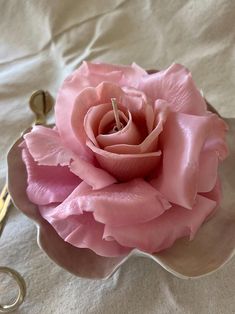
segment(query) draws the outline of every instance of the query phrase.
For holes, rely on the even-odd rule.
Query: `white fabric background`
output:
[[[203,89],[205,96],[219,111],[222,115],[235,117],[235,1],[229,0],[184,1],[180,0],[163,1],[137,0],[79,0],[54,1],[44,0],[0,0],[0,164],[0,184],[3,185],[6,169],[6,152],[22,130],[32,122],[33,117],[28,108],[27,102],[32,90],[43,88],[48,89],[54,95],[65,76],[78,66],[82,60],[96,60],[114,63],[128,64],[134,61],[146,68],[163,68],[175,61],[182,63],[189,67],[199,87]],[[33,223],[13,208],[0,242],[0,264],[18,269],[26,279],[28,291],[26,300],[17,313],[46,313],[88,313],[92,314],[155,313],[226,314],[235,312],[235,259],[231,260],[223,269],[205,278],[184,281],[173,277],[151,261],[141,258],[130,260],[111,278],[105,281],[94,281],[77,278],[57,267],[38,247],[36,241],[36,229]],[[4,292],[0,281],[0,295]]]

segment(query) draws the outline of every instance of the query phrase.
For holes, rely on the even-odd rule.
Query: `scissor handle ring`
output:
[[[16,283],[17,283],[18,289],[18,295],[15,300],[12,304],[4,305],[0,305],[0,313],[7,313],[11,312],[15,310],[21,305],[24,300],[26,293],[26,285],[24,280],[22,276],[16,271],[8,267],[4,267],[0,266],[0,273],[4,273],[13,278]]]

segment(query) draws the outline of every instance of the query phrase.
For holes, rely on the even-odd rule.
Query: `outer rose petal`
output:
[[[22,158],[26,166],[28,176],[27,180],[28,184],[27,190],[27,194],[30,200],[35,204],[42,205],[54,202],[61,202],[80,184],[81,180],[76,176],[69,171],[68,167],[54,166],[38,166],[33,159],[29,152],[27,148],[24,148],[22,152]]]
[[[162,142],[163,160],[162,173],[157,178],[152,181],[152,184],[171,202],[190,209],[193,206],[197,192],[198,173],[199,157],[206,139],[210,131],[211,125],[210,117],[207,116],[201,117],[179,113],[171,113],[166,121],[162,135],[161,142]]]
[[[198,229],[206,218],[213,210],[216,204],[215,202],[202,196],[198,195],[196,199],[196,203],[191,211],[175,205],[159,217],[146,223],[126,226],[116,227],[107,225],[105,226],[104,237],[108,240],[117,240],[121,245],[129,247],[135,247],[141,250],[151,253],[160,251],[169,247],[174,243],[176,239],[189,235],[192,240]]]
[[[90,187],[83,181],[68,197],[65,201],[48,213],[44,212],[44,216],[51,220],[57,220],[65,221],[70,216],[80,215],[84,212],[92,212],[96,221],[106,224],[107,223],[116,226],[127,225],[135,223],[141,223],[157,217],[171,207],[170,203],[162,197],[160,193],[155,190],[150,184],[141,179],[136,179],[126,183],[114,184],[111,186],[98,191],[92,191]]]
[[[215,213],[219,207],[219,206],[221,202],[222,193],[221,189],[221,185],[219,177],[218,176],[215,184],[211,191],[205,193],[201,193],[199,194],[207,198],[216,202],[216,205],[213,211],[207,216],[206,220],[209,220]]]
[[[191,73],[183,66],[179,64],[173,64],[167,69],[147,76],[143,76],[141,80],[138,88],[145,92],[147,96],[154,100],[159,99],[163,99],[169,102],[171,106],[171,110],[196,115],[204,115],[206,112],[206,103],[198,90],[195,85],[192,79]]]
[[[102,168],[108,171],[112,175],[116,178],[122,181],[127,181],[133,179],[137,177],[143,177],[147,176],[150,172],[156,168],[161,159],[161,151],[156,152],[139,154],[117,154],[106,151],[94,146],[92,142],[88,141],[87,146],[94,152],[97,159]]]
[[[209,112],[208,114],[210,117],[212,126],[206,142],[205,145],[204,149],[210,151],[216,151],[217,154],[220,160],[224,160],[228,155],[228,147],[226,141],[226,135],[228,130],[228,126],[225,121],[220,118],[219,118],[217,114],[213,114]]]
[[[99,222],[115,226],[127,225],[149,221],[161,215],[163,212],[171,207],[170,203],[166,200],[148,183],[142,179],[136,179],[125,183],[116,184],[98,191],[94,191],[88,190],[80,194],[79,197],[77,194],[76,200],[78,207],[84,211],[90,211],[94,212],[94,218]]]
[[[198,185],[198,192],[208,192],[212,190],[215,184],[217,179],[218,165],[218,156],[216,152],[217,151],[210,151],[206,150],[201,152],[199,163]]]
[[[141,179],[136,179],[127,183],[119,184],[115,184],[107,188],[102,189],[98,191],[92,191],[90,187],[84,181],[68,196],[66,200],[49,212],[50,219],[61,220],[66,220],[69,216],[80,215],[85,211],[88,212],[92,212],[97,221],[103,223],[109,223],[115,226],[144,222],[152,219],[162,214],[163,212],[171,207],[168,201],[163,198],[160,193],[153,188],[150,184]],[[142,210],[145,206],[146,210]]]
[[[211,191],[214,186],[216,182],[218,169],[218,165],[219,159],[222,160],[226,158],[228,154],[228,148],[226,142],[226,133],[228,129],[226,123],[215,114],[208,113],[211,120],[211,129],[203,148],[200,158],[199,167],[199,173],[198,192],[207,192]]]
[[[82,66],[68,77],[64,82],[59,91],[57,97],[55,108],[56,124],[60,134],[64,140],[74,152],[88,154],[88,151],[83,151],[84,147],[75,136],[72,130],[71,120],[75,99],[82,90],[87,87],[95,87],[103,81],[115,83],[121,86],[125,86],[126,85],[136,87],[139,80],[142,75],[146,75],[146,72],[138,66],[134,64],[131,66],[115,66],[102,63],[98,64],[83,62]]]
[[[60,165],[62,166],[69,165],[71,160],[75,156],[73,152],[65,147],[64,146],[61,141],[61,139],[57,131],[53,129],[47,127],[39,126],[34,126],[31,132],[24,135],[24,138],[27,146],[30,153],[33,157],[35,161],[37,161],[39,165],[55,166]]]
[[[89,86],[97,86],[100,82],[105,81],[116,83],[121,86],[127,86],[136,87],[141,77],[148,74],[145,70],[135,63],[130,66],[122,65],[116,65],[104,63],[96,63],[84,62],[80,69],[82,70],[84,75],[89,80]],[[117,73],[121,74],[121,76],[117,76]],[[97,76],[96,82],[94,81]],[[101,80],[100,75],[103,79]]]
[[[222,197],[221,185],[219,177],[218,176],[215,184],[211,191],[204,193],[200,193],[200,195],[201,195],[216,202],[218,206],[221,202],[221,195]]]
[[[50,166],[64,165],[68,165],[71,171],[75,174],[81,179],[89,184],[95,189],[97,189],[105,187],[116,182],[116,179],[109,174],[105,171],[101,169],[96,167],[92,161],[87,161],[74,154],[74,153],[64,146],[57,131],[49,128],[43,127],[34,127],[32,131],[24,136],[27,147],[35,161],[37,161],[39,165]]]
[[[60,219],[52,218],[54,212],[57,204],[51,204],[47,206],[40,206],[39,209],[41,214],[54,228],[61,238],[62,238],[67,242],[77,247],[82,248],[89,248],[97,254],[102,256],[113,257],[122,255],[127,254],[131,249],[123,247],[115,241],[107,241],[103,239],[104,225],[100,223],[95,221],[91,213],[77,214],[78,215],[69,216],[65,219],[61,220]]]

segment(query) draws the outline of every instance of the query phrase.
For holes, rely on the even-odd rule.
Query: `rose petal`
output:
[[[200,193],[200,194],[208,199],[212,200],[216,202],[216,205],[213,211],[207,216],[206,220],[208,220],[212,218],[212,217],[217,211],[218,210],[221,203],[222,196],[221,185],[219,177],[217,177],[215,184],[211,190],[211,191],[203,193]]]
[[[61,238],[62,238],[67,242],[78,248],[89,248],[97,254],[102,256],[113,257],[126,254],[131,250],[129,248],[125,248],[115,241],[107,241],[103,239],[104,225],[100,223],[95,221],[91,213],[86,213],[79,215],[69,216],[63,220],[54,218],[49,214],[54,212],[57,204],[46,206],[40,206],[39,209],[41,214],[54,228]]]
[[[198,195],[196,199],[196,203],[191,211],[176,205],[174,206],[159,217],[153,220],[140,224],[117,227],[105,225],[104,236],[107,240],[117,240],[121,245],[129,247],[135,247],[141,250],[151,253],[160,251],[169,247],[174,243],[176,239],[189,235],[192,240],[198,229],[206,218],[213,210],[216,204],[215,202],[202,196]]]
[[[217,114],[213,114],[209,112],[208,115],[210,117],[211,121],[211,127],[210,132],[208,135],[207,141],[206,141],[204,149],[210,151],[216,151],[217,155],[220,160],[224,160],[228,155],[228,147],[226,141],[226,135],[228,130],[228,126],[227,125],[223,119],[219,118]]]
[[[212,190],[215,185],[217,179],[218,165],[218,156],[216,152],[214,151],[210,151],[206,150],[201,153],[199,161],[198,185],[198,192],[208,192]]]
[[[106,104],[102,104],[95,106],[91,107],[87,112],[84,119],[84,129],[87,136],[94,144],[98,146],[98,144],[96,140],[96,136],[98,135],[98,130],[100,122],[100,121],[105,114],[110,110],[110,104],[108,103]]]
[[[76,155],[71,151],[64,146],[57,131],[49,128],[41,127],[34,127],[32,132],[28,133],[24,136],[27,147],[34,160],[38,162],[39,165],[50,166],[64,165],[68,165],[71,171],[75,174],[80,178],[89,184],[95,189],[97,189],[105,187],[116,182],[116,179],[109,174],[105,171],[95,166],[94,161],[88,161],[83,159]]]
[[[218,165],[219,160],[222,160],[226,158],[228,154],[228,148],[226,142],[226,135],[228,128],[225,122],[221,119],[215,114],[208,113],[211,121],[211,128],[201,154],[199,164],[199,173],[198,192],[208,192],[212,190],[215,185],[217,179]]]
[[[28,186],[27,187],[27,194],[29,198],[32,202],[36,204],[41,205],[47,204],[53,202],[60,202],[64,200],[74,189],[74,188],[80,184],[81,180],[76,176],[69,171],[68,167],[54,166],[38,166],[33,159],[29,152],[27,148],[22,149],[22,158],[26,166],[28,176],[27,179]]]
[[[51,223],[54,220],[59,220],[64,221],[70,216],[74,216],[83,214],[83,210],[80,207],[78,201],[78,197],[89,191],[91,191],[91,187],[86,183],[83,181],[70,193],[66,199],[65,199],[59,204],[54,205],[47,210],[43,212],[43,217],[49,221],[49,219]]]
[[[218,206],[220,204],[221,200],[222,193],[221,189],[221,185],[219,177],[218,176],[215,184],[211,191],[204,193],[200,193],[200,195],[201,195],[216,202]]]
[[[196,116],[179,113],[171,113],[168,118],[164,126],[164,130],[162,134],[161,143],[162,141],[163,160],[162,173],[157,178],[152,181],[152,184],[171,202],[190,209],[193,206],[197,192],[198,180],[198,170],[200,154],[208,134],[209,134],[211,123],[210,117],[207,116],[203,117]]]
[[[149,174],[152,170],[156,169],[157,166],[161,159],[160,157],[161,153],[160,151],[156,152],[149,153],[143,154],[117,154],[106,151],[94,146],[92,142],[88,141],[87,145],[94,153],[102,169],[106,170],[112,175],[119,180],[123,181],[127,181],[137,177],[144,177]]]
[[[157,217],[163,213],[163,212],[172,206],[162,197],[160,193],[155,190],[151,185],[142,179],[136,179],[128,182],[116,184],[113,185],[98,191],[86,190],[79,194],[81,195],[76,195],[76,200],[78,207],[84,211],[90,211],[94,212],[94,218],[101,223],[117,226],[134,224],[148,221]]]
[[[117,182],[117,180],[103,169],[97,167],[89,162],[85,161],[81,159],[78,158],[72,162],[70,166],[70,170],[75,174],[77,175],[94,189],[100,189],[108,186],[116,182]]]
[[[143,91],[134,88],[129,86],[125,86],[121,88],[125,93],[129,99],[130,104],[128,107],[136,121],[140,121],[140,128],[142,125],[142,130],[145,123],[149,134],[152,130],[154,125],[154,117],[153,108],[154,102],[149,98],[146,95]],[[132,105],[131,104],[133,103],[133,99],[135,99],[138,101]]]
[[[31,155],[33,156],[34,160],[38,162],[39,165],[55,166],[59,165],[64,166],[70,164],[70,160],[73,158],[74,154],[69,149],[65,148],[61,142],[60,136],[56,130],[47,127],[39,126],[34,126],[31,132],[24,135],[25,142]]]
[[[104,63],[97,63],[83,62],[82,69],[85,77],[89,80],[89,84],[86,86],[96,86],[103,81],[107,81],[119,84],[121,86],[129,86],[136,87],[139,81],[140,77],[148,74],[145,70],[135,63],[130,66],[122,65],[116,65]]]
[[[194,83],[190,72],[183,66],[179,64],[173,64],[167,69],[147,76],[143,76],[141,80],[138,88],[145,92],[147,96],[154,100],[159,99],[163,99],[169,102],[171,106],[171,111],[177,111],[189,114],[196,115],[204,115],[206,112],[206,103]]]

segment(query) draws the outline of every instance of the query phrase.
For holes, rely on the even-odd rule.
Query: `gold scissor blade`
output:
[[[0,237],[1,237],[3,230],[5,226],[6,220],[7,220],[5,217],[4,222],[3,220],[0,224]]]
[[[7,184],[5,184],[2,190],[0,195],[0,199],[4,199],[5,195],[6,197],[7,191]]]
[[[5,201],[5,199],[8,193],[7,189],[7,185],[5,184],[0,194],[0,214],[3,209]]]
[[[0,223],[2,223],[6,215],[8,207],[10,206],[11,200],[10,194],[9,193],[4,201],[4,203],[2,209],[0,211]]]

